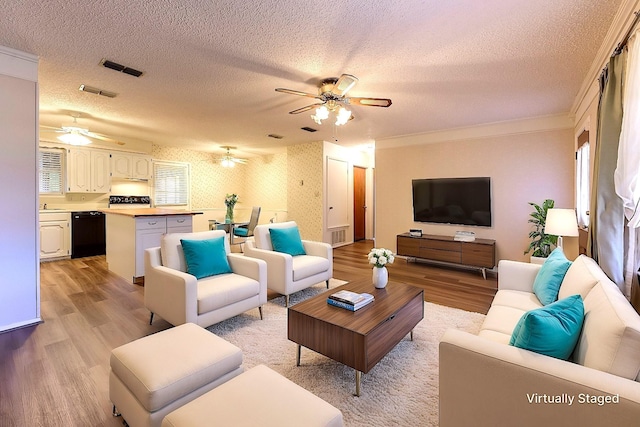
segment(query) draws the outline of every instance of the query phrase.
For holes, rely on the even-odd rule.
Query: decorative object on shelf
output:
[[[238,201],[238,195],[234,193],[235,194],[226,194],[225,200],[226,210],[225,223],[229,223],[227,224],[233,223],[234,217],[234,212],[233,212],[235,205]]]
[[[386,264],[392,264],[395,258],[393,252],[384,248],[377,249],[373,248],[368,255],[369,263],[374,265],[372,278],[374,286],[379,289],[386,287],[388,280],[388,272],[386,268]]]
[[[531,213],[528,222],[532,224],[536,228],[529,233],[531,241],[524,253],[525,255],[532,251],[532,257],[537,257],[544,258],[548,257],[551,252],[551,245],[555,246],[557,243],[557,236],[548,234],[545,233],[545,227],[548,210],[554,207],[554,200],[550,199],[546,199],[541,206],[532,202],[528,203],[536,209]]]

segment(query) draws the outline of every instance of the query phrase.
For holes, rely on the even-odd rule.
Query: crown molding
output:
[[[634,13],[639,7],[640,0],[624,0],[617,12],[603,42],[600,47],[576,97],[570,111],[579,118],[581,116],[578,112],[586,99],[588,105],[591,100],[593,83],[597,80],[602,70],[608,62],[611,55],[630,27],[635,17]]]
[[[574,125],[574,117],[568,114],[558,114],[560,115],[545,116],[516,120],[489,123],[476,126],[460,128],[417,134],[385,138],[376,140],[376,148],[396,148],[400,146],[405,146],[429,144],[445,142],[476,139],[523,134],[565,129],[573,129]]]
[[[18,78],[35,82],[38,80],[38,57],[35,55],[20,51],[4,46],[0,46],[0,74]]]

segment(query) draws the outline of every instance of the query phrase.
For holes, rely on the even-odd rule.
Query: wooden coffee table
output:
[[[424,318],[424,301],[423,290],[399,282],[390,282],[385,289],[375,289],[369,279],[351,282],[318,295],[288,308],[288,339],[298,344],[297,351],[297,365],[300,366],[301,346],[306,347],[356,370],[356,396],[360,395],[361,374],[368,372],[408,334],[413,341],[413,328]],[[374,295],[375,301],[354,312],[330,305],[325,301],[329,295],[343,289],[359,293],[366,292]]]

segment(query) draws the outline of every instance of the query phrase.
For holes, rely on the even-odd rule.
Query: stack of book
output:
[[[342,290],[330,295],[327,299],[328,304],[346,309],[351,311],[355,311],[365,306],[373,301],[374,299],[373,295],[366,293],[357,293],[345,290]]]

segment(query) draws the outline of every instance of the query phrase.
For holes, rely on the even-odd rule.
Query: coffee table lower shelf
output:
[[[361,375],[369,371],[407,335],[413,340],[413,329],[424,318],[424,301],[423,290],[400,283],[392,282],[384,289],[375,289],[369,281],[348,283],[288,308],[288,338],[298,344],[296,365],[300,367],[301,348],[305,347],[352,368],[356,370],[356,396],[360,395]],[[375,298],[374,302],[355,312],[350,311],[327,304],[326,299],[328,295],[342,289],[358,292],[367,292],[373,294]]]

